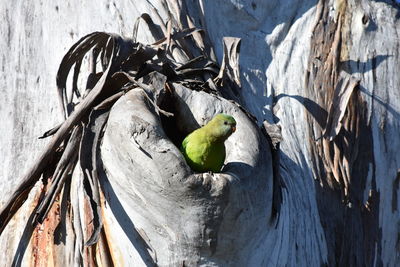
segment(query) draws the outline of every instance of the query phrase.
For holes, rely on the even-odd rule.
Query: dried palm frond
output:
[[[227,79],[240,86],[238,67],[239,39],[225,39],[234,43],[225,45],[224,65],[219,68],[212,50],[205,47],[206,41],[202,39],[204,32],[194,27],[189,18],[188,28],[183,29],[180,23],[176,29],[172,26],[177,23],[171,20],[165,25],[156,26],[148,14],[143,14],[135,24],[132,40],[116,35],[103,32],[94,32],[82,38],[70,48],[62,60],[56,78],[59,99],[65,119],[61,124],[46,132],[40,138],[52,137],[35,163],[23,178],[19,185],[0,211],[0,234],[27,198],[30,191],[43,175],[51,171],[49,186],[43,187],[43,198],[39,200],[33,215],[33,224],[42,223],[45,219],[59,194],[72,176],[73,171],[78,165],[83,173],[83,186],[91,211],[93,228],[85,245],[91,245],[97,242],[101,234],[102,224],[100,206],[100,190],[97,169],[99,165],[98,153],[103,131],[112,105],[126,92],[135,88],[143,89],[150,103],[154,105],[157,111],[165,116],[174,115],[159,108],[152,94],[152,87],[157,86],[170,92],[169,82],[178,82],[195,89],[221,95],[221,90],[213,81],[223,84],[222,80]],[[157,41],[150,46],[135,41],[140,20],[144,21]],[[78,79],[87,75],[85,88],[79,88]],[[89,57],[89,72],[83,69],[84,63]],[[72,73],[72,87],[67,87],[68,76]],[[97,71],[97,61],[102,69]],[[156,72],[160,75],[150,75]]]

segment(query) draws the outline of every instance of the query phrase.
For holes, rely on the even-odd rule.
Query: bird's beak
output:
[[[236,127],[234,126],[232,126],[232,132],[235,132],[236,131]]]

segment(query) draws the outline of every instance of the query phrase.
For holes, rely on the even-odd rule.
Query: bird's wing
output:
[[[190,139],[190,134],[187,136],[186,137],[182,142],[182,146],[181,149],[185,150],[187,147],[187,145]]]
[[[208,145],[205,141],[204,134],[201,130],[202,129],[198,129],[190,134],[183,140],[182,145],[182,152],[193,161],[198,163],[201,164],[203,156],[206,151]]]

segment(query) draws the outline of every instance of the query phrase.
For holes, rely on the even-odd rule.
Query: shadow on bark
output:
[[[346,66],[348,66],[351,71],[349,71],[350,74],[361,73],[365,73],[369,71],[371,71],[375,72],[375,69],[386,60],[390,57],[394,57],[391,55],[377,55],[370,58],[365,61],[348,60],[340,62],[340,63],[345,69],[346,71]]]
[[[307,111],[319,125],[319,127],[324,128],[326,125],[327,120],[328,116],[328,112],[317,103],[309,98],[297,95],[280,94],[275,97],[275,102],[277,103],[281,98],[288,97],[296,100],[301,104],[302,104]]]
[[[156,263],[153,258],[148,251],[152,249],[147,245],[147,243],[137,231],[134,224],[122,205],[117,194],[116,194],[108,180],[107,176],[105,175],[104,171],[100,171],[99,175],[100,177],[100,184],[102,188],[103,192],[107,192],[107,202],[110,206],[110,208],[121,227],[133,246],[135,247],[140,256],[146,264],[148,266],[156,266]],[[101,161],[99,164],[102,165]]]
[[[30,240],[35,228],[35,220],[34,222],[35,213],[32,213],[29,217],[28,219],[22,235],[17,247],[16,251],[14,255],[13,261],[11,266],[19,267],[23,265],[22,264],[23,257],[30,242]]]

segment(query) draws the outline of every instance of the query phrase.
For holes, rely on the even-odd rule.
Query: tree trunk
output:
[[[13,1],[0,4],[4,22],[0,27],[4,37],[0,43],[2,49],[3,95],[0,112],[2,117],[0,146],[2,170],[0,182],[4,192],[0,202],[3,209],[15,187],[49,141],[36,138],[46,130],[63,121],[57,100],[54,80],[62,57],[77,40],[93,31],[115,32],[128,37],[135,31],[134,20],[147,12],[162,33],[168,31],[168,13],[173,19],[172,27],[181,30],[195,26],[205,30],[204,51],[212,60],[215,53],[220,65],[226,64],[231,84],[219,95],[193,90],[177,83],[168,83],[175,96],[173,101],[163,94],[165,80],[161,75],[156,77],[161,85],[151,92],[136,87],[124,95],[112,106],[102,137],[78,129],[72,136],[101,140],[98,162],[78,165],[42,223],[34,225],[36,207],[50,187],[53,169],[46,169],[24,203],[1,234],[0,245],[3,250],[0,261],[7,266],[44,265],[66,266],[81,265],[155,266],[321,266],[396,266],[400,264],[399,226],[400,142],[400,79],[398,75],[400,37],[399,4],[388,1],[211,1],[131,1],[84,3],[70,0],[49,3]],[[179,151],[179,141],[186,134],[207,122],[214,114],[220,112],[232,114],[237,121],[238,129],[227,141],[227,158],[222,173],[195,173],[188,167]],[[98,205],[103,227],[99,228],[85,190],[89,167],[98,175],[100,188]],[[223,47],[224,36],[241,37],[240,58],[240,82],[234,69],[228,68],[236,59],[229,46]],[[151,27],[139,24],[137,40],[149,44],[157,41]],[[88,130],[101,126],[95,123],[106,120],[103,111],[91,113]],[[101,230],[98,241],[88,247],[84,243],[97,228]],[[171,42],[171,52],[183,63],[189,59]],[[281,129],[282,142],[276,146],[271,129]],[[78,159],[97,153],[82,147]],[[164,116],[160,108],[175,114],[173,119]],[[60,160],[56,152],[49,162]]]

